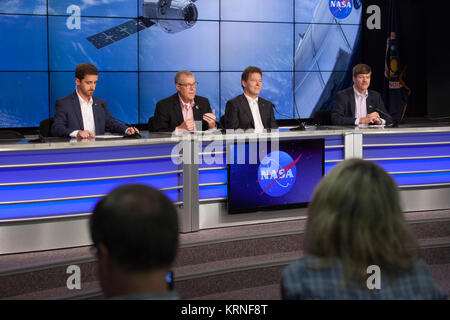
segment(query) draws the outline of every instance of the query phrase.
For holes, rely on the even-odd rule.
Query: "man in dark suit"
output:
[[[159,101],[156,105],[154,116],[149,123],[149,131],[162,132],[171,132],[175,131],[180,132],[184,130],[188,131],[213,129],[216,128],[216,118],[214,109],[211,113],[211,107],[208,99],[200,96],[196,96],[196,88],[198,84],[195,80],[194,76],[190,71],[182,70],[175,75],[175,84],[177,91],[174,95]]]
[[[118,122],[109,112],[106,102],[102,99],[93,96],[98,79],[99,72],[96,67],[88,63],[82,63],[77,66],[75,72],[75,82],[78,88],[74,92],[56,101],[54,121],[51,130],[53,136],[66,137],[71,137],[81,139],[92,139],[97,135],[101,135],[108,131],[113,133],[126,134],[132,134],[140,132],[136,128],[132,127],[127,128],[126,126]]]
[[[379,125],[392,123],[392,119],[386,110],[381,96],[378,92],[368,89],[371,78],[371,69],[368,65],[362,64],[358,64],[353,69],[353,87],[342,90],[337,93],[334,100],[334,105],[331,114],[331,120],[334,125],[348,125],[371,124]]]
[[[245,69],[241,76],[241,85],[244,91],[244,93],[228,101],[226,105],[225,116],[225,127],[228,129],[255,129],[256,132],[264,129],[278,128],[278,126],[274,116],[273,105],[270,101],[264,99],[258,96],[262,87],[262,71],[257,67],[250,66]]]

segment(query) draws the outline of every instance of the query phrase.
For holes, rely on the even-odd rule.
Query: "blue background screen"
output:
[[[65,0],[0,0],[0,36],[3,48],[0,52],[0,127],[35,127],[45,118],[54,116],[55,100],[72,92],[75,88],[74,69],[79,63],[90,62],[99,69],[100,75],[95,95],[106,100],[113,115],[126,122],[144,125],[153,114],[157,101],[175,93],[173,77],[177,71],[184,69],[193,71],[199,84],[197,94],[208,98],[217,115],[224,115],[226,102],[242,92],[239,76],[248,65],[259,66],[263,71],[263,87],[260,96],[273,102],[281,112],[297,117],[311,118],[316,110],[330,108],[330,98],[336,91],[348,85],[348,73],[357,58],[361,27],[361,1],[352,1],[352,12],[342,20],[331,13],[328,0],[171,0],[172,16],[152,17],[145,8],[158,0],[111,0],[107,1]],[[87,38],[140,17],[151,20],[151,26],[98,49]],[[179,12],[195,5],[196,15],[188,26]],[[277,113],[275,118],[282,119]]]

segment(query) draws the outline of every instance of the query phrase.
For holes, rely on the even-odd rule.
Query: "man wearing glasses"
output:
[[[181,70],[175,76],[175,84],[177,91],[175,94],[158,102],[156,105],[154,116],[149,122],[149,130],[159,132],[171,132],[175,131],[179,132],[184,130],[188,131],[216,129],[216,118],[214,109],[211,113],[211,107],[208,99],[200,96],[196,96],[196,88],[198,84],[195,80],[193,73],[189,71]]]

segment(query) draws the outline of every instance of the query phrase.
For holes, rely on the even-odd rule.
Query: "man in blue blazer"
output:
[[[56,101],[54,121],[51,130],[53,136],[64,137],[71,137],[81,139],[90,139],[95,137],[95,135],[101,135],[108,131],[113,133],[126,134],[132,134],[140,132],[136,128],[132,127],[128,128],[112,117],[104,100],[93,96],[98,79],[99,72],[96,67],[88,63],[82,63],[77,66],[75,72],[75,80],[77,87],[76,91]]]
[[[376,91],[368,89],[371,78],[371,70],[370,66],[363,64],[358,64],[353,69],[353,87],[339,91],[335,96],[333,108],[331,112],[331,120],[334,125],[348,125],[371,124],[382,125],[392,123],[392,118],[385,108],[381,95]]]
[[[263,129],[273,129],[278,128],[278,126],[274,116],[273,105],[270,101],[264,99],[258,96],[262,87],[262,71],[257,67],[250,66],[245,69],[241,76],[241,85],[244,91],[244,93],[228,101],[226,107],[224,119],[226,129],[255,129],[255,131],[259,131]]]

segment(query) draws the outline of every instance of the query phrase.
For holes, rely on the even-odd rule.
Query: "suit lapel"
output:
[[[349,98],[350,103],[352,116],[355,117],[356,113],[355,114],[356,110],[355,95],[353,87],[352,86],[349,90],[349,92],[350,100]]]
[[[193,110],[194,120],[197,121],[201,121],[203,117],[203,115],[199,107],[199,105],[195,98],[194,99],[194,103]]]
[[[252,113],[247,99],[243,93],[240,97],[241,101],[242,108],[241,108],[247,116],[249,120],[253,127],[255,127],[255,126]]]
[[[178,93],[176,93],[173,97],[173,114],[175,115],[177,124],[175,125],[177,126],[182,123],[184,122],[181,106],[179,99]]]
[[[373,106],[375,105],[372,102],[372,94],[371,96],[370,92],[368,88],[367,91],[368,95],[366,101],[366,106],[367,114],[369,114],[375,111],[375,110],[369,108],[369,106]],[[376,107],[377,107],[379,106],[374,106]]]
[[[82,117],[81,108],[78,96],[75,90],[72,95],[73,103],[73,107],[74,113],[75,113],[79,123],[79,128],[80,126],[81,130],[84,130],[83,118]]]
[[[266,128],[266,124],[264,123],[264,119],[268,118],[266,117],[265,116],[265,110],[266,110],[264,102],[259,98],[258,99],[258,104],[259,110],[261,121],[264,127]]]
[[[95,126],[95,129],[96,133],[94,134],[98,134],[98,129],[100,128],[99,119],[100,119],[99,112],[101,112],[100,108],[102,108],[102,107],[98,102],[98,101],[94,96],[93,99],[93,114]],[[105,115],[106,117],[106,114]]]

